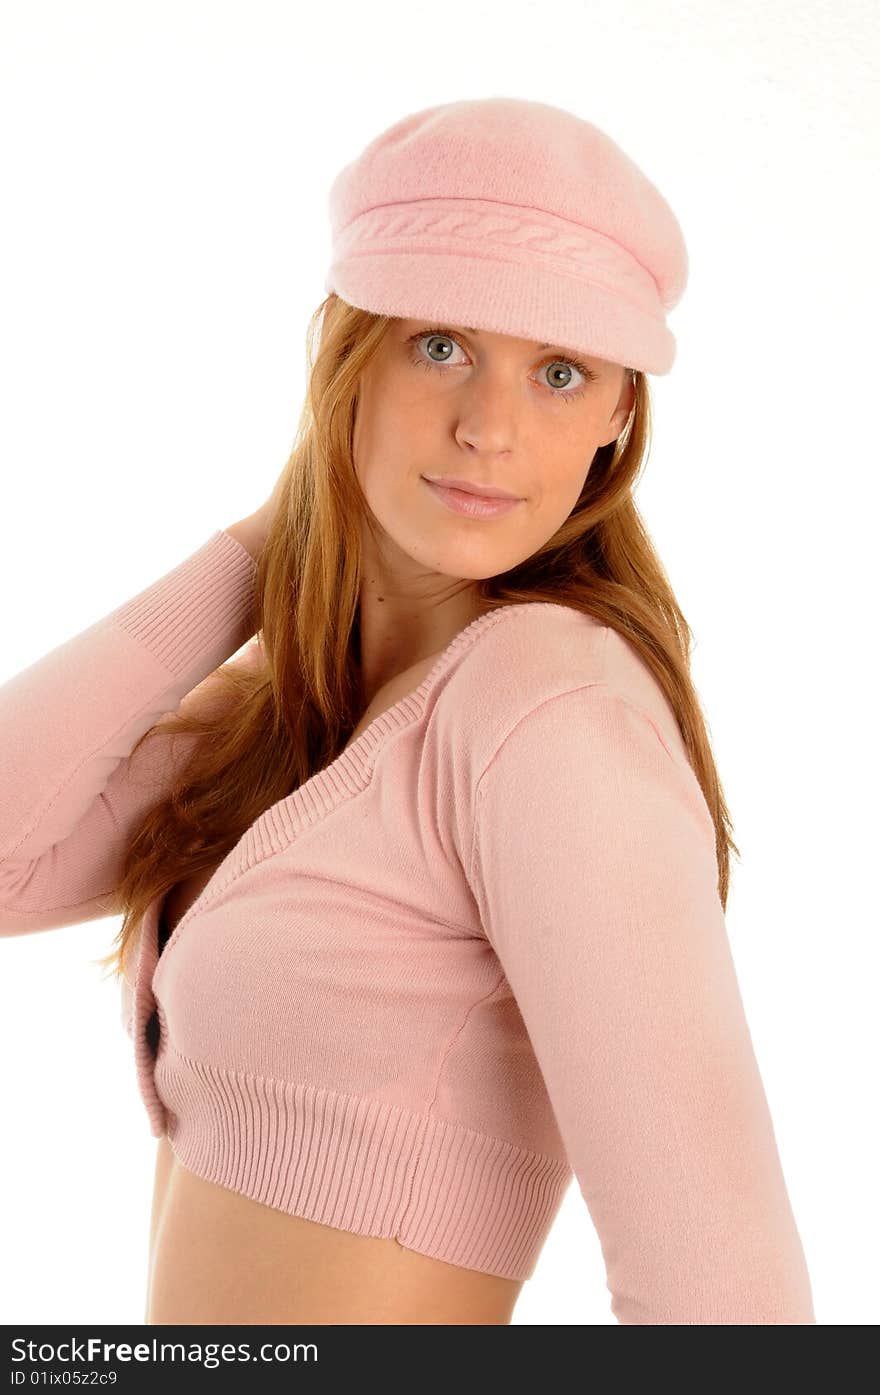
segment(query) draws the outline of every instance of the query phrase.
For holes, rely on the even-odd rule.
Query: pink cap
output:
[[[687,282],[688,258],[681,227],[659,190],[607,134],[570,112],[541,102],[495,97],[457,101],[424,109],[395,122],[337,174],[328,194],[333,256],[324,286],[351,304],[387,316],[424,319],[545,341],[655,374],[667,374],[675,359],[676,343],[665,314],[679,302]]]

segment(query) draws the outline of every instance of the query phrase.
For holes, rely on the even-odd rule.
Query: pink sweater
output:
[[[141,922],[135,981],[123,984],[123,1009],[152,1135],[167,1134],[181,1163],[201,1177],[283,1211],[358,1234],[397,1238],[406,1247],[457,1265],[519,1280],[530,1278],[573,1171],[602,1245],[612,1312],[621,1324],[814,1324],[810,1283],[740,995],[717,889],[713,825],[669,706],[645,664],[618,634],[565,605],[526,602],[480,617],[456,635],[422,683],[374,721],[346,751],[254,821],[157,953],[158,904]],[[135,741],[251,637],[254,563],[244,548],[222,529],[153,585],[0,686],[0,929],[17,935],[109,916],[123,850],[136,819],[154,803],[193,738],[155,739],[129,760]],[[160,1032],[155,1056],[147,1026],[155,1012]]]

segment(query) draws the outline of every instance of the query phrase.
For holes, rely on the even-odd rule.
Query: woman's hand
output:
[[[282,483],[285,471],[277,481],[269,498],[256,510],[250,515],[223,530],[241,543],[255,560],[259,557],[270,527],[285,491]]]

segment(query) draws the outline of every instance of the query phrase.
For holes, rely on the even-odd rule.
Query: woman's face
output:
[[[354,464],[367,504],[380,528],[383,562],[415,563],[421,577],[426,570],[448,579],[483,579],[506,571],[528,558],[557,531],[577,503],[596,449],[614,440],[624,427],[635,397],[630,375],[620,364],[511,336],[412,319],[394,320],[380,348],[361,378],[354,432]],[[452,512],[422,476],[451,476],[513,493],[520,501],[507,512],[487,519]]]

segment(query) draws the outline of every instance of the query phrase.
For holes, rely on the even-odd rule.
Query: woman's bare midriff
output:
[[[282,1212],[195,1176],[178,1161],[166,1135],[158,1141],[150,1248],[150,1272],[145,1322],[149,1324],[508,1324],[522,1283],[456,1266],[407,1249],[394,1239],[352,1234]]]
[[[167,1135],[158,1140],[150,1232],[149,1273],[145,1323],[153,1324],[508,1324],[523,1283],[448,1263],[406,1248],[395,1239],[354,1234],[288,1214],[199,1177],[179,1162]],[[375,697],[349,740],[350,745],[376,716],[421,682],[435,655]],[[211,868],[175,886],[164,900],[163,921],[169,934],[214,872]]]

